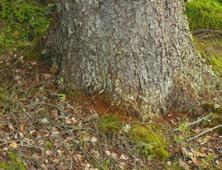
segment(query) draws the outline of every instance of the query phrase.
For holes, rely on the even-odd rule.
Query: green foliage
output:
[[[189,129],[189,123],[187,121],[184,121],[180,122],[178,127],[177,130],[183,132]]]
[[[210,63],[213,67],[213,69],[217,72],[222,72],[222,60],[216,57],[212,56],[211,55]]]
[[[31,45],[31,42],[37,37],[44,34],[47,30],[49,26],[49,21],[47,17],[47,8],[39,5],[32,0],[0,0],[0,52],[5,52],[18,49],[19,48],[23,48]]]
[[[4,104],[8,102],[8,99],[10,95],[6,89],[4,88],[0,88],[0,102],[3,102]]]
[[[112,133],[117,131],[120,127],[120,123],[118,119],[112,116],[108,116],[104,117],[97,122],[97,128],[101,131],[105,133],[109,133],[110,132]]]
[[[0,88],[0,108],[4,108],[7,107],[8,103],[10,105],[12,102],[10,96],[10,94],[8,90],[4,88]],[[0,114],[1,116],[1,112]]]
[[[9,161],[5,162],[0,162],[0,169],[5,170],[26,170],[26,166],[25,165],[19,157],[18,155],[12,152],[8,152],[7,155],[8,153],[8,157]]]
[[[43,146],[44,146],[45,149],[52,149],[53,147],[53,143],[50,141],[45,141]]]
[[[222,27],[222,4],[220,1],[216,0],[191,0],[186,3],[186,13],[188,17],[191,29],[191,30],[204,29],[221,29]]]
[[[131,139],[137,146],[137,150],[140,155],[147,157],[156,157],[162,159],[164,159],[168,157],[169,155],[168,151],[165,149],[166,147],[167,146],[165,137],[162,135],[160,131],[154,131],[154,129],[158,129],[155,127],[155,128],[151,126],[141,126],[137,125],[133,127],[132,127],[129,134]]]
[[[102,164],[103,170],[109,170],[111,166],[112,162],[112,160],[108,158],[106,159],[102,162]]]

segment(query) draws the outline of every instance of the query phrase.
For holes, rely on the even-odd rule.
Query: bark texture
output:
[[[83,89],[90,94],[99,93],[109,93],[114,101],[123,103],[137,111],[145,113],[186,109],[196,100],[200,93],[206,85],[211,75],[194,50],[192,43],[192,38],[189,32],[188,23],[184,13],[184,0],[63,0],[58,3],[58,12],[55,29],[49,37],[48,43],[53,55],[59,58],[61,69],[61,75],[64,77],[66,85],[74,89]]]

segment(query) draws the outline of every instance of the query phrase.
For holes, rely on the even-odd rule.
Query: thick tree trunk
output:
[[[61,75],[65,78],[66,85],[74,89],[82,89],[86,91],[90,94],[99,93],[111,94],[112,99],[143,113],[147,113],[154,112],[187,109],[196,100],[200,93],[206,85],[206,81],[211,76],[208,72],[206,67],[196,54],[192,45],[192,41],[184,11],[184,4],[183,0],[63,0],[58,3],[58,9],[57,24],[49,39],[49,43],[53,52],[61,58]]]

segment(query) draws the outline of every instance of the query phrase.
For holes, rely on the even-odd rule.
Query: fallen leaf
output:
[[[192,152],[195,157],[202,157],[203,158],[207,156],[207,154],[201,152],[191,149]]]
[[[126,155],[122,154],[121,153],[120,159],[124,160],[128,160],[129,159]]]
[[[182,151],[184,155],[185,156],[186,156],[192,160],[195,165],[199,164],[198,163],[197,160],[195,156],[192,152],[190,152],[184,147],[182,147]]]
[[[65,123],[69,125],[72,124],[72,120],[70,118],[66,118]]]
[[[50,74],[44,73],[46,74],[43,74],[45,80],[46,78],[46,80],[51,78],[53,76]]]
[[[16,149],[18,146],[16,142],[11,142],[9,146],[13,149]]]
[[[186,170],[190,170],[190,166],[185,162],[183,160],[179,159],[179,165]]]
[[[94,144],[97,142],[97,138],[96,137],[92,137],[90,141],[91,142]]]
[[[111,152],[107,150],[106,153],[107,156],[111,156]]]
[[[86,118],[86,120],[87,122],[99,119],[99,117],[98,113],[94,113],[92,114]]]

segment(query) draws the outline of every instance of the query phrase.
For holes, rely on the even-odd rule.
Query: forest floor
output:
[[[217,119],[221,119],[221,112],[212,113],[218,109],[218,105],[202,114],[191,115],[190,113],[172,113],[158,117],[143,123],[136,118],[123,114],[118,115],[118,111],[105,103],[100,102],[94,98],[78,95],[74,92],[70,93],[66,91],[62,85],[55,85],[54,80],[54,75],[48,71],[46,67],[40,63],[35,61],[25,60],[21,55],[3,55],[0,60],[0,169],[7,170],[26,169],[35,170],[39,169],[48,170],[91,170],[99,169],[103,170],[114,169],[134,170],[149,169],[161,170],[164,169],[183,169],[187,170],[192,169],[221,169],[222,165],[222,145],[221,126]],[[117,114],[108,114],[113,112]]]

